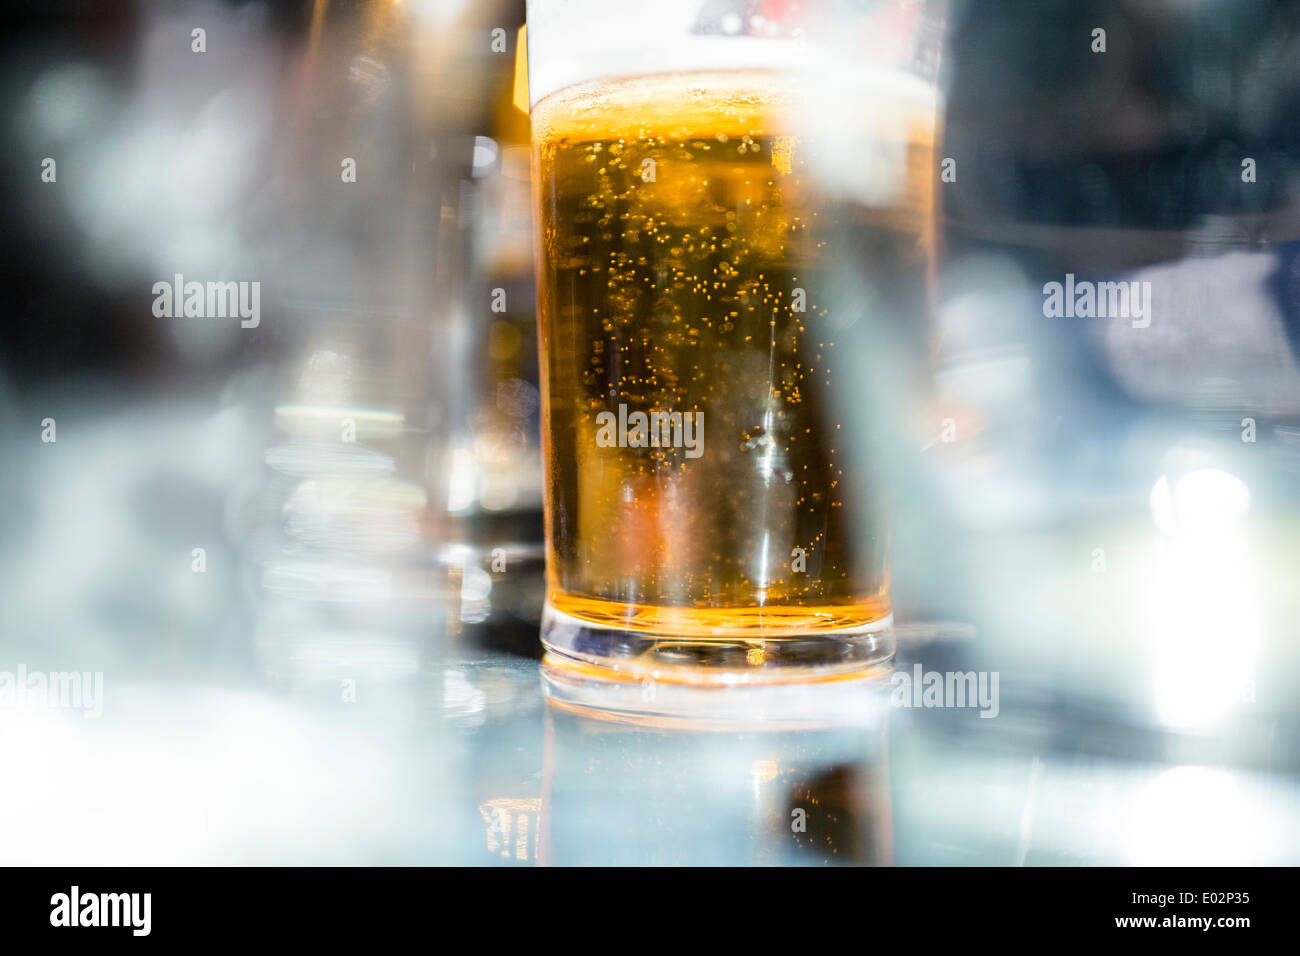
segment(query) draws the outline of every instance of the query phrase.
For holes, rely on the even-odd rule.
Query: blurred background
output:
[[[1273,0],[1045,0],[1031,7],[969,0],[947,4],[941,156],[955,162],[938,189],[940,262],[933,322],[894,336],[915,378],[885,397],[866,374],[860,392],[899,423],[892,445],[898,668],[998,674],[999,711],[889,707],[889,687],[682,693],[671,719],[621,720],[619,693],[540,666],[542,522],[527,103],[520,48],[523,2],[438,0],[47,3],[7,7],[0,72],[5,313],[0,329],[0,674],[102,674],[96,707],[51,708],[0,696],[0,763],[20,770],[0,798],[0,862],[52,864],[237,863],[549,863],[1241,864],[1300,863],[1300,134],[1300,8]],[[1150,282],[1151,323],[1045,316],[1044,284],[1077,280]],[[154,286],[183,280],[260,282],[258,321],[157,315]],[[709,17],[734,15],[743,29],[800,15],[798,2],[709,0]],[[869,371],[883,330],[857,322],[843,340]],[[840,265],[851,290],[854,248]]]

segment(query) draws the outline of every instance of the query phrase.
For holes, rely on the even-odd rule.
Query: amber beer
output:
[[[859,633],[890,618],[889,523],[871,474],[850,464],[842,446],[858,423],[846,417],[842,391],[856,368],[852,357],[838,354],[831,311],[831,266],[844,235],[858,235],[856,264],[882,301],[920,302],[931,256],[932,118],[929,114],[887,123],[904,174],[887,205],[851,213],[818,195],[817,145],[792,134],[793,96],[769,73],[745,72],[681,74],[604,82],[558,91],[534,105],[534,171],[539,220],[539,288],[548,554],[548,615],[626,633],[764,647],[768,641]]]

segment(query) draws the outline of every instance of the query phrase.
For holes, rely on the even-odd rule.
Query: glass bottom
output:
[[[718,686],[809,682],[860,677],[889,667],[896,649],[891,614],[850,628],[818,630],[810,634],[755,637],[751,634],[700,636],[627,629],[584,620],[555,609],[548,601],[543,613],[541,639],[556,663],[598,672],[598,676],[631,680]]]
[[[715,686],[632,679],[612,679],[602,670],[547,653],[542,663],[543,690],[548,708],[587,719],[660,731],[805,731],[884,727],[888,718],[891,689],[887,669],[873,669],[813,683],[749,683],[721,689]]]

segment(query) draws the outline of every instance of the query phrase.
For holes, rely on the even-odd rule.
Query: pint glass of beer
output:
[[[846,408],[845,397],[873,365],[844,351],[845,317],[835,311],[845,242],[857,250],[849,267],[869,284],[853,321],[924,324],[933,249],[935,106],[933,75],[925,75],[926,5],[918,0],[881,0],[856,6],[849,38],[838,23],[790,19],[786,3],[668,0],[642,4],[579,0],[529,0],[527,37],[535,188],[548,580],[542,639],[557,660],[640,678],[706,683],[804,680],[880,667],[892,659],[889,504],[872,463],[851,452],[872,410]],[[847,59],[823,55],[818,36],[860,43]],[[826,72],[830,61],[848,65],[843,77]]]

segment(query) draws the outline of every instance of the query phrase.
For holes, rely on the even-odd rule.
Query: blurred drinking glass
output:
[[[847,452],[863,423],[843,413],[868,366],[835,353],[844,237],[870,285],[870,312],[923,325],[932,270],[935,115],[932,7],[893,0],[822,10],[786,4],[682,0],[634,6],[575,0],[529,0],[528,48],[537,229],[548,579],[542,640],[552,652],[586,665],[687,682],[771,681],[833,675],[887,663],[892,654],[888,513],[876,467]],[[855,50],[850,61],[834,52],[847,41]]]

